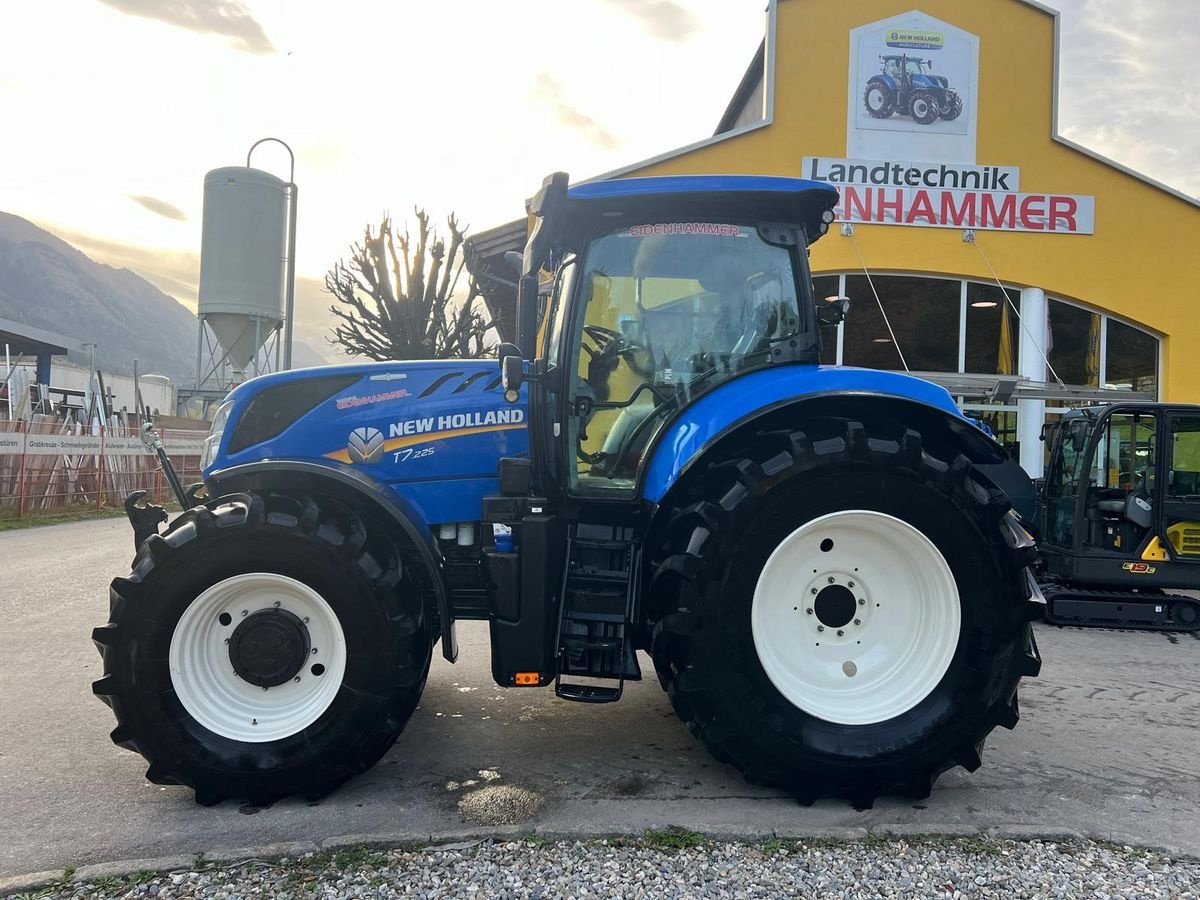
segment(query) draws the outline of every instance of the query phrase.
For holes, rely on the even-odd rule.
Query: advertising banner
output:
[[[886,155],[921,160],[974,163],[976,151],[979,37],[917,10],[853,29],[850,33],[847,156],[877,158]]]
[[[89,435],[53,434],[0,432],[0,455],[25,454],[36,456],[81,455],[137,456],[152,455],[140,438],[135,436]],[[199,456],[203,450],[204,435],[187,434],[183,436],[163,435],[164,446],[168,453],[177,456]]]
[[[101,437],[97,435],[42,434],[26,434],[26,443],[25,452],[29,455],[66,455],[99,454],[101,450]]]

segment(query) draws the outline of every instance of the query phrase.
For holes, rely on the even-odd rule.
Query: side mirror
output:
[[[524,380],[524,362],[521,356],[517,355],[505,355],[501,357],[501,380],[505,401],[515,403],[519,398],[519,389]]]
[[[818,305],[818,324],[823,327],[832,327],[836,326],[846,319],[850,308],[850,300],[845,297],[826,298],[824,303]]]

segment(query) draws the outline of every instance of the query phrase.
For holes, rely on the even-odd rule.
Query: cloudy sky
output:
[[[322,274],[384,209],[403,217],[415,203],[483,229],[513,219],[546,171],[565,169],[578,179],[708,136],[763,35],[763,0],[345,0],[320,3],[289,0],[5,0],[0,43],[0,105],[5,129],[0,148],[0,208],[43,225],[102,262],[133,268],[190,306],[195,304],[203,173],[212,167],[243,164],[248,145],[267,134],[285,137],[296,151],[300,204],[297,333],[317,345],[328,325],[318,284]],[[1190,194],[1200,194],[1200,37],[1193,0],[1054,0],[1063,13],[1061,125],[1065,135]],[[268,145],[256,152],[255,165],[284,174],[287,157]]]

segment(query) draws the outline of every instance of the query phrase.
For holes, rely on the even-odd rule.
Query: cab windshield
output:
[[[566,362],[574,376],[568,391],[568,439],[576,454],[571,487],[582,492],[632,492],[645,448],[659,424],[698,394],[753,366],[766,363],[773,343],[811,330],[812,296],[808,284],[803,251],[764,242],[756,226],[713,222],[678,222],[629,225],[593,241],[578,270],[578,320],[573,327],[573,357]],[[796,278],[796,265],[805,270]]]

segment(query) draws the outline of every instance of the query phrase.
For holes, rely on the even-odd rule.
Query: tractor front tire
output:
[[[978,768],[985,738],[996,726],[1017,724],[1017,682],[1041,668],[1029,622],[1043,612],[1025,568],[1034,560],[1033,542],[1018,524],[1006,498],[943,440],[928,448],[919,433],[894,423],[829,419],[810,422],[801,430],[766,432],[715,462],[686,485],[657,544],[650,598],[658,613],[651,632],[654,665],[678,715],[718,759],[734,764],[752,782],[782,786],[805,802],[832,795],[866,808],[883,792],[925,797],[939,774],[952,767]]]
[[[892,90],[885,82],[877,80],[871,80],[864,91],[863,100],[866,111],[874,118],[886,119],[892,116],[896,109],[895,97]]]
[[[935,95],[927,91],[917,91],[912,94],[910,102],[910,115],[916,123],[923,125],[930,125],[938,119],[940,112],[940,106]]]
[[[131,575],[111,582],[109,623],[92,632],[104,663],[104,676],[93,684],[94,692],[113,709],[118,721],[111,740],[147,759],[149,782],[190,786],[201,805],[241,797],[258,806],[295,793],[314,800],[372,766],[391,747],[415,708],[428,674],[434,631],[423,607],[423,592],[406,569],[399,549],[381,527],[332,499],[280,493],[228,495],[183,513],[162,536],[151,536],[139,549]]]

